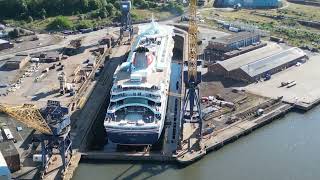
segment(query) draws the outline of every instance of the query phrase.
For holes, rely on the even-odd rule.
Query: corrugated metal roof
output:
[[[280,46],[274,43],[270,44],[267,45],[267,46],[257,49],[241,55],[222,61],[216,62],[218,63],[228,71],[231,71],[239,68],[244,65],[251,63],[259,59],[261,59],[272,55],[272,54],[280,52],[282,49]]]
[[[266,72],[282,65],[290,62],[299,58],[306,56],[306,54],[300,49],[296,47],[289,49],[276,54],[256,61],[245,65],[240,67],[240,68],[250,76],[253,77],[255,76]]]
[[[3,156],[1,152],[0,153],[0,178],[3,176],[8,177],[9,180],[10,178],[10,171]]]
[[[225,37],[218,38],[210,42],[212,43],[215,44],[213,43],[229,44],[240,41],[246,39],[251,38],[249,37],[253,37],[259,35],[253,32],[241,32],[233,34],[232,34],[228,36],[223,36]]]

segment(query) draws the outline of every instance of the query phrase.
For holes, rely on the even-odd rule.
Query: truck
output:
[[[239,32],[241,30],[238,28],[230,26],[228,30],[232,32]]]
[[[264,81],[267,81],[271,79],[271,74],[269,73],[267,73],[264,78]]]
[[[296,85],[296,82],[295,81],[293,82],[289,84],[288,84],[286,88],[290,88]]]
[[[13,140],[14,138],[10,130],[11,129],[5,128],[3,128],[3,131],[5,136],[7,140]]]
[[[288,80],[290,81],[281,82],[281,87],[284,87],[290,84],[296,82],[292,80]]]
[[[259,108],[256,112],[255,116],[256,114],[256,117],[260,116],[264,113],[264,109]]]
[[[49,68],[47,68],[43,70],[42,73],[46,73],[49,72]]]
[[[52,70],[56,68],[56,65],[54,64],[48,68],[51,70]]]

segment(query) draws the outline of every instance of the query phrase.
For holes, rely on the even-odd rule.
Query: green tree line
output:
[[[7,18],[13,18],[26,19],[31,18],[44,18],[52,16],[63,15],[73,15],[83,13],[85,13],[96,10],[101,9],[104,11],[112,11],[115,5],[115,7],[119,8],[119,2],[116,0],[0,0],[0,18],[4,19]],[[107,12],[108,14],[112,14],[112,12]]]

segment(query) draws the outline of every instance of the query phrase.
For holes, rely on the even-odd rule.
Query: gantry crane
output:
[[[131,17],[131,13],[130,13],[132,5],[130,0],[123,0],[125,1],[120,1],[121,7],[121,14],[122,12],[121,19],[120,36],[120,40],[122,40],[124,36],[129,36],[129,40],[133,39],[132,38],[133,32],[132,20]],[[130,34],[125,34],[128,33]]]
[[[64,172],[70,162],[72,155],[70,131],[70,117],[68,114],[68,108],[62,107],[59,101],[52,101],[48,100],[46,108],[39,110],[33,105],[29,104],[25,104],[21,106],[16,106],[0,104],[0,111],[6,114],[29,127],[34,129],[42,134],[38,137],[34,139],[41,142],[42,166],[41,172],[41,176],[44,177],[49,164],[51,158],[55,150],[59,151],[62,161],[62,172]]]
[[[188,53],[187,70],[184,70],[183,76],[185,87],[185,96],[183,102],[183,108],[181,118],[181,137],[183,141],[183,129],[184,123],[195,123],[199,124],[199,135],[201,138],[202,128],[202,117],[200,105],[199,90],[198,86],[201,82],[201,72],[197,72],[197,54],[198,28],[196,15],[197,7],[197,0],[190,0],[189,5],[189,10],[190,16],[189,20],[188,39]]]

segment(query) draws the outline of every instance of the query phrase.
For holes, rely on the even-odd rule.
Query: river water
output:
[[[316,180],[320,179],[320,172],[319,168],[320,160],[320,106],[305,114],[295,113],[290,113],[283,118],[261,128],[246,136],[241,138],[233,143],[227,145],[216,152],[212,152],[201,160],[193,164],[186,167],[181,167],[175,164],[134,162],[119,163],[97,162],[81,162],[74,175],[74,180],[92,180],[125,179],[144,179],[167,180],[203,180],[283,180]]]

